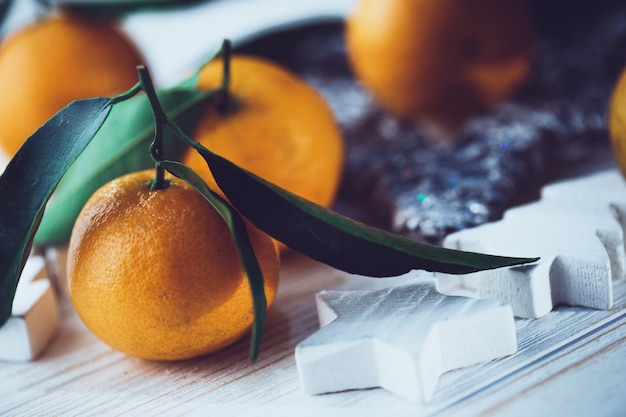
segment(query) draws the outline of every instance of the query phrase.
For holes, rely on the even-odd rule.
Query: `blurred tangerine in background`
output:
[[[235,55],[230,58],[230,85],[228,89],[227,103],[212,104],[203,114],[193,137],[205,147],[245,169],[299,196],[325,207],[332,206],[340,181],[344,160],[344,147],[342,135],[333,114],[324,99],[311,87],[302,80],[276,64],[259,58]],[[223,62],[216,58],[202,69],[199,77],[198,88],[205,90],[218,89],[222,84]],[[190,149],[181,160],[199,174],[214,189],[217,185],[206,163],[196,151]]]
[[[0,45],[0,90],[2,97],[0,104],[0,147],[9,158],[15,154],[25,140],[41,125],[72,100],[100,96],[114,96],[131,88],[137,81],[136,67],[144,62],[141,55],[129,39],[114,27],[112,22],[69,13],[63,14],[59,13],[41,19],[8,36]]]
[[[352,14],[348,16],[345,36],[349,59],[356,77],[383,108],[401,118],[414,120],[435,126],[438,130],[449,131],[456,128],[471,116],[512,95],[524,81],[531,67],[533,33],[528,0],[387,0],[360,0]]]

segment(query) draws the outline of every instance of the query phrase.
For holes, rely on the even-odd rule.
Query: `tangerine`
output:
[[[532,50],[530,16],[527,0],[391,0],[387,1],[361,0],[347,20],[345,35],[349,60],[356,76],[382,107],[399,117],[433,124],[444,130],[454,129],[471,115],[508,97],[518,88],[530,70]]]
[[[613,89],[609,104],[608,113],[608,124],[611,147],[614,156],[623,175],[626,176],[626,69],[624,69],[617,81]]]
[[[338,188],[343,166],[344,150],[342,136],[331,110],[319,94],[302,80],[284,69],[268,61],[253,57],[233,55],[230,60],[230,84],[227,98],[228,106],[208,108],[202,116],[193,138],[213,152],[273,183],[295,194],[326,207],[332,204]],[[219,88],[222,82],[222,62],[214,59],[200,71],[198,87],[204,90],[213,90]],[[197,152],[191,150],[183,156],[182,161],[203,177],[212,188],[217,185],[206,163]]]
[[[42,124],[72,100],[98,96],[114,96],[127,90],[137,82],[136,68],[143,60],[131,41],[108,22],[84,18],[74,14],[64,14],[51,16],[36,22],[10,35],[0,47],[0,89],[2,96],[0,103],[0,148],[11,158],[26,139]]]
[[[206,200],[182,180],[166,175],[167,188],[151,191],[154,169],[123,176],[104,185],[88,201],[76,221],[69,244],[67,269],[69,294],[79,316],[92,332],[111,347],[133,356],[156,360],[176,360],[192,358],[219,350],[235,342],[249,330],[254,321],[251,290],[226,223]],[[265,290],[268,306],[273,302],[278,284],[279,266],[278,251],[270,237],[247,222],[249,237],[263,273]]]

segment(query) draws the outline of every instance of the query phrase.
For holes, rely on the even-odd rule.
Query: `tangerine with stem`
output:
[[[157,190],[150,189],[154,178],[154,169],[126,175],[112,181],[96,192],[82,210],[73,229],[68,252],[68,288],[73,305],[85,325],[97,336],[112,347],[133,356],[156,360],[174,360],[187,359],[217,351],[235,342],[249,331],[254,321],[251,290],[227,226],[211,205],[185,182],[169,175],[164,175],[165,187]],[[263,273],[265,292],[268,306],[272,304],[277,290],[280,263],[277,250],[271,238],[248,223],[249,237]]]
[[[338,188],[344,160],[344,147],[341,132],[329,107],[319,94],[303,81],[277,65],[259,58],[236,55],[231,56],[227,52],[223,60],[213,60],[200,70],[198,88],[209,91],[219,91],[215,101],[205,111],[193,136],[203,146],[239,166],[301,197],[326,207],[331,206]],[[218,188],[206,163],[198,153],[190,150],[183,156],[182,161],[200,175],[212,188]]]
[[[80,213],[73,230],[69,245],[67,270],[70,296],[77,312],[89,329],[110,346],[134,356],[157,360],[173,360],[186,359],[216,351],[235,342],[260,320],[256,298],[252,293],[252,284],[241,261],[241,247],[236,247],[229,227],[213,205],[187,183],[163,172],[162,130],[168,121],[159,104],[145,68],[139,68],[140,77],[154,110],[156,129],[153,143],[150,150],[156,162],[156,169],[126,175],[108,183],[93,195]],[[251,246],[263,279],[263,308],[272,304],[277,288],[280,261],[272,238],[244,221],[244,237]],[[259,333],[255,325],[251,357],[256,357]]]

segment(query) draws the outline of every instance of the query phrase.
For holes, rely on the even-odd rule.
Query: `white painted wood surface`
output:
[[[474,298],[446,296],[436,291],[436,283],[432,280],[376,290],[344,291],[322,291],[316,295],[318,315],[322,328],[297,346],[295,354],[300,379],[305,392],[315,394],[376,387],[381,387],[413,402],[426,403],[431,400],[441,375],[451,370],[489,361],[515,353],[517,346],[513,314],[510,305],[492,300],[479,300]]]
[[[248,339],[244,338],[229,349],[200,359],[169,363],[153,362],[132,358],[112,350],[97,339],[82,325],[65,295],[61,292],[59,333],[37,360],[29,363],[0,362],[0,416],[47,415],[129,415],[308,416],[430,416],[544,416],[567,415],[624,416],[626,405],[623,386],[626,381],[626,284],[623,280],[612,281],[613,309],[593,310],[579,307],[559,306],[535,319],[517,319],[515,323],[518,341],[518,353],[497,360],[447,372],[440,377],[431,401],[427,405],[411,403],[383,389],[356,390],[316,396],[307,395],[300,385],[294,354],[295,346],[319,330],[314,295],[321,290],[362,290],[406,283],[407,277],[381,280],[350,276],[299,256],[293,256],[284,263],[277,300],[267,319],[266,335],[259,360],[255,364],[247,361]],[[175,45],[198,46],[193,56],[156,65],[158,48],[150,49],[151,68],[166,85],[180,77],[205,52],[209,44],[189,43],[182,37]],[[147,47],[164,45],[159,33],[185,33],[164,30],[157,15],[152,22],[141,17],[124,22],[125,29]],[[214,27],[208,35],[216,46],[224,34]],[[63,276],[62,262],[49,270]],[[586,189],[573,194],[585,199]],[[233,38],[253,34],[244,30]],[[249,12],[242,17],[256,16]]]
[[[59,334],[40,358],[32,363],[0,363],[0,415],[14,416],[33,415],[131,415],[308,416],[418,416],[441,415],[447,416],[572,415],[621,416],[626,408],[623,386],[626,381],[624,358],[626,354],[626,285],[623,281],[615,284],[615,307],[609,311],[563,306],[538,319],[516,319],[518,352],[505,358],[445,373],[440,379],[431,402],[426,405],[411,403],[383,389],[361,390],[314,396],[306,394],[300,386],[294,355],[295,346],[319,329],[314,295],[319,291],[330,289],[344,290],[367,289],[405,284],[416,278],[373,279],[351,276],[299,256],[293,256],[284,263],[277,299],[267,318],[266,335],[259,360],[255,363],[247,362],[248,339],[244,338],[230,349],[199,359],[172,363],[152,362],[129,357],[111,349],[94,337],[81,323],[66,297],[61,297],[61,325]]]
[[[433,278],[431,274],[419,274],[387,279],[355,277],[295,255],[284,261],[277,301],[267,317],[266,335],[259,360],[255,364],[247,361],[248,339],[244,338],[230,349],[190,361],[167,363],[144,361],[114,351],[95,338],[81,323],[64,293],[64,279],[59,279],[61,322],[58,335],[38,359],[29,363],[0,362],[0,415],[188,415],[255,416],[269,414],[276,416],[344,416],[348,414],[368,417],[384,415],[405,416],[543,416],[568,415],[622,416],[626,407],[623,387],[626,382],[626,280],[613,280],[614,307],[609,310],[597,310],[579,307],[561,306],[537,319],[516,319],[518,351],[507,357],[444,373],[437,383],[432,400],[427,404],[411,403],[383,389],[356,390],[313,396],[306,394],[299,381],[294,352],[297,345],[319,330],[314,294],[322,290],[356,290],[379,289]],[[47,251],[50,276],[64,276],[63,249]]]

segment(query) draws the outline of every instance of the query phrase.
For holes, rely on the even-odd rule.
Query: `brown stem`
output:
[[[140,83],[148,98],[155,118],[155,131],[153,140],[150,146],[150,152],[152,157],[155,162],[155,178],[152,183],[151,190],[159,190],[167,187],[167,183],[164,178],[164,169],[161,164],[163,159],[164,147],[164,129],[168,122],[168,120],[159,102],[150,74],[145,66],[138,66],[137,69],[139,77]]]

